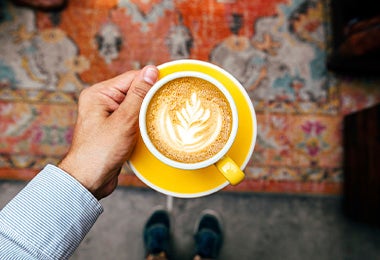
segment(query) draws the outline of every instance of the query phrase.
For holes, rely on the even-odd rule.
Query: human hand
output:
[[[118,176],[124,163],[132,153],[137,140],[138,132],[138,117],[142,101],[146,94],[158,77],[158,71],[156,67],[149,65],[138,71],[130,71],[111,79],[94,85],[82,91],[79,98],[78,107],[78,116],[75,127],[71,146],[67,154],[58,166],[76,179],[94,195],[98,200],[111,194],[117,186]]]

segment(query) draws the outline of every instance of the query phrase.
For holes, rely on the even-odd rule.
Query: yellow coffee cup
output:
[[[208,74],[196,71],[179,71],[165,76],[156,82],[147,94],[143,101],[139,117],[140,132],[143,141],[149,152],[164,164],[178,169],[191,171],[206,168],[214,164],[230,184],[235,185],[241,182],[245,175],[240,168],[227,154],[235,140],[239,124],[238,111],[234,100],[226,86]]]
[[[149,187],[159,192],[170,196],[182,198],[195,198],[209,195],[219,191],[230,185],[235,185],[244,179],[244,175],[243,171],[251,160],[257,136],[257,123],[255,110],[250,97],[244,88],[235,77],[221,67],[204,61],[188,59],[166,62],[158,66],[160,80],[178,72],[198,72],[207,75],[223,85],[232,97],[238,113],[238,124],[236,136],[233,139],[233,143],[227,152],[223,152],[221,157],[207,167],[196,169],[189,168],[182,165],[176,165],[176,167],[167,164],[165,159],[159,160],[157,154],[153,154],[153,149],[148,147],[143,139],[143,128],[141,128],[141,134],[137,141],[134,151],[128,161],[128,163],[131,169],[141,181]]]

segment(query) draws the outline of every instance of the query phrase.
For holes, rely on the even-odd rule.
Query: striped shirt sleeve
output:
[[[71,176],[60,169],[52,165],[47,165],[30,183],[0,211],[0,259],[66,259],[70,257],[103,211],[102,207],[96,198],[85,188]]]

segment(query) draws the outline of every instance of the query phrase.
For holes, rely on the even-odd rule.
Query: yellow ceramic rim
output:
[[[186,198],[199,197],[213,193],[223,188],[229,184],[223,176],[214,165],[198,170],[182,170],[170,167],[164,164],[153,156],[147,149],[140,136],[129,162],[130,167],[143,182],[152,188],[160,192],[170,196]],[[255,111],[249,97],[244,88],[237,80],[224,70],[217,66],[207,62],[195,60],[178,60],[162,64],[158,66],[160,79],[172,73],[183,71],[193,71],[205,73],[211,76],[226,86],[233,98],[237,106],[239,125],[236,138],[228,154],[243,171],[249,160],[252,155],[256,140],[257,132],[257,124]]]

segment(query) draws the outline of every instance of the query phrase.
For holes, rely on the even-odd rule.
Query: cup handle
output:
[[[222,158],[215,164],[218,169],[224,176],[232,185],[236,185],[238,184],[244,179],[245,175],[238,165],[229,157],[225,156]]]

